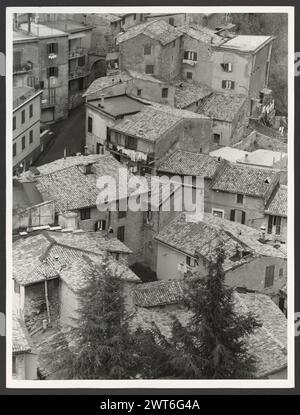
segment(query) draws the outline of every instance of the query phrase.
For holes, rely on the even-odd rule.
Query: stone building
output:
[[[210,260],[214,260],[215,249],[221,241],[224,245],[225,259],[223,267],[226,274],[225,281],[230,287],[238,287],[265,293],[269,295],[278,303],[279,297],[279,291],[286,281],[287,275],[287,257],[284,245],[274,245],[272,241],[263,240],[259,231],[240,224],[219,218],[205,212],[203,219],[191,218],[187,214],[182,213],[169,222],[155,238],[158,244],[157,255],[157,276],[158,280],[181,279],[196,274],[200,276],[206,276],[208,272],[207,266]]]
[[[267,234],[272,235],[280,241],[285,242],[287,241],[287,209],[288,193],[288,189],[286,185],[279,185],[276,189],[274,193],[269,200],[265,210],[265,214],[266,218],[265,225],[267,232]]]
[[[155,75],[165,80],[169,80],[174,78],[180,74],[181,70],[181,58],[180,54],[182,33],[177,29],[162,20],[155,20],[135,26],[120,34],[117,38],[117,42],[120,52],[120,70],[131,69],[138,72]]]
[[[41,97],[42,91],[27,86],[13,87],[13,141],[12,145],[13,161],[13,171],[22,171],[27,169],[37,158],[43,149],[41,148],[40,129],[41,105]]]

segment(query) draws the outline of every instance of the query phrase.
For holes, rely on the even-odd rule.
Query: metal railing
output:
[[[83,68],[77,68],[74,70],[69,72],[69,80],[78,78],[87,76],[89,75],[89,71],[87,69]]]
[[[87,54],[87,50],[85,48],[81,47],[79,47],[69,50],[69,59],[72,59],[84,56]]]

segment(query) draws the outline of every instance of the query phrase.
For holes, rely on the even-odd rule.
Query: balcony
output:
[[[189,59],[183,59],[182,63],[183,62],[185,64],[187,64],[191,66],[195,66],[197,62],[198,61],[196,61]]]
[[[69,52],[69,59],[75,59],[86,55],[86,49],[81,47],[76,47],[78,48],[72,49]]]
[[[89,71],[85,68],[77,68],[74,70],[69,72],[69,80],[71,80],[88,76],[89,75]]]

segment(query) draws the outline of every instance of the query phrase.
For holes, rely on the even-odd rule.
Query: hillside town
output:
[[[287,214],[288,186],[287,114],[278,113],[270,81],[275,34],[241,34],[230,13],[44,14],[14,14],[13,29],[13,141],[12,145],[13,195],[13,324],[12,377],[16,380],[68,379],[62,374],[68,363],[64,360],[76,342],[71,335],[81,318],[82,296],[91,280],[104,281],[107,275],[118,281],[123,300],[123,317],[132,334],[144,330],[152,334],[162,348],[161,335],[170,346],[174,335],[174,319],[185,329],[193,319],[193,310],[186,304],[186,291],[190,281],[208,281],[218,259],[218,246],[222,246],[221,276],[232,297],[232,307],[237,315],[253,314],[258,322],[256,327],[242,338],[245,346],[255,359],[254,379],[287,379]],[[114,181],[117,191],[101,187],[101,177]],[[188,193],[193,209],[188,209],[185,198]],[[169,179],[170,189],[161,189]],[[101,189],[107,195],[105,200],[100,198]],[[60,355],[63,363],[56,367]],[[160,378],[169,377],[167,370]]]

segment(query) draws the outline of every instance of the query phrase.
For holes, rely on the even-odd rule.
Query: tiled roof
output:
[[[154,20],[148,22],[137,25],[130,28],[125,32],[118,35],[117,40],[117,44],[121,43],[142,34],[161,43],[163,46],[175,40],[182,35],[181,31],[169,24],[162,20]]]
[[[105,252],[118,252],[128,254],[132,252],[121,242],[114,238],[107,239],[98,233],[67,233],[51,231],[44,231],[44,232],[24,239],[20,239],[14,243],[13,250],[13,278],[21,285],[28,285],[50,279],[59,277],[62,268],[69,266],[76,260],[82,258],[84,255],[89,256],[98,257],[101,262]],[[114,271],[119,272],[117,267]]]
[[[19,318],[15,315],[13,315],[12,334],[12,348],[13,353],[25,353],[32,352],[33,350],[33,343],[28,332],[26,327],[24,321]]]
[[[201,26],[196,24],[190,24],[179,27],[180,31],[186,35],[187,35],[192,38],[208,44],[216,46],[220,45],[226,41],[227,39],[223,37],[216,35],[215,31],[206,27]]]
[[[257,293],[248,293],[242,294],[235,292],[234,299],[235,309],[237,313],[242,315],[252,311],[262,326],[258,328],[249,336],[245,338],[249,352],[257,359],[256,366],[256,378],[260,378],[281,370],[287,366],[287,321],[284,315],[270,297],[266,295]],[[153,322],[157,326],[163,335],[170,339],[172,335],[172,328],[175,316],[180,321],[183,326],[187,326],[193,316],[192,312],[178,304],[177,308],[164,308],[156,307],[155,289],[152,297],[149,292],[147,300],[146,306],[138,305],[137,312],[131,317],[130,326],[134,329],[140,327],[149,329],[153,329]],[[180,302],[184,300],[180,290],[172,296],[178,296]],[[173,281],[168,281],[169,284],[173,284]],[[173,301],[168,304],[174,304]],[[142,289],[143,283],[140,288]]]
[[[192,81],[177,80],[174,85],[175,87],[175,106],[178,108],[185,108],[211,94],[212,92],[211,88],[208,85],[196,83]]]
[[[123,133],[151,141],[156,141],[165,132],[172,127],[174,127],[182,118],[176,115],[171,111],[169,112],[163,111],[153,107],[144,107],[139,113],[125,117],[122,121],[113,127],[112,129]]]
[[[280,185],[273,197],[271,199],[266,208],[265,213],[280,216],[287,217],[287,203],[288,189],[286,185]]]
[[[155,109],[157,109],[166,113],[169,114],[175,115],[175,116],[180,118],[181,119],[208,119],[210,118],[202,114],[199,114],[189,110],[182,109],[171,107],[170,106],[150,101],[142,100],[148,103]]]
[[[158,171],[162,172],[166,172],[174,174],[185,175],[198,176],[202,176],[206,178],[213,178],[217,171],[220,166],[220,162],[214,157],[201,153],[196,153],[180,150],[175,150],[172,154],[162,160],[157,169]]]
[[[128,72],[130,76],[134,79],[140,79],[146,81],[160,84],[164,84],[165,82],[150,74],[147,74],[128,69]]]
[[[134,300],[136,305],[142,307],[151,307],[169,304],[176,303],[180,302],[183,298],[183,289],[181,281],[175,280],[170,281],[158,281],[141,284],[135,289],[134,294]]]
[[[79,156],[69,157],[65,160],[61,159],[38,168],[42,174],[35,176],[36,186],[44,200],[55,200],[56,210],[61,212],[95,206],[97,205],[97,199],[100,193],[97,187],[97,179],[104,176],[110,176],[116,179],[117,183],[120,177],[123,172],[124,168],[111,154],[107,153],[104,155],[99,155],[95,158],[88,156]],[[92,164],[91,174],[85,174],[83,166],[88,164]],[[133,190],[129,188],[129,194]],[[111,196],[115,198],[114,192]]]
[[[279,173],[274,170],[234,164],[226,162],[215,177],[212,184],[212,189],[215,190],[238,194],[242,194],[250,196],[264,198],[266,202],[279,180]]]
[[[203,102],[199,106],[197,111],[206,115],[214,119],[223,121],[232,122],[234,118],[242,106],[245,102],[247,98],[245,95],[217,92],[213,92],[212,94],[203,99]]]
[[[244,225],[224,219],[219,218],[209,213],[204,213],[202,221],[194,222],[187,220],[185,212],[177,216],[165,226],[155,238],[156,240],[193,257],[199,255],[207,260],[213,259],[215,254],[215,250],[221,240],[224,245],[225,255],[224,268],[226,271],[252,259],[258,255],[274,257],[286,258],[286,254],[281,250],[274,247],[266,243],[262,243],[258,240],[260,237],[259,231]],[[244,254],[241,258],[236,258],[237,250]]]
[[[99,92],[104,89],[118,84],[121,83],[129,81],[132,77],[129,73],[125,72],[120,72],[120,73],[103,77],[98,78],[92,82],[90,86],[88,88],[83,95],[83,97],[91,95],[95,93]]]
[[[271,127],[269,127],[263,124],[258,121],[250,119],[249,124],[250,128],[251,128],[261,134],[271,138],[276,139],[282,140],[282,144],[284,139],[286,138],[286,136],[282,136],[279,131]]]

